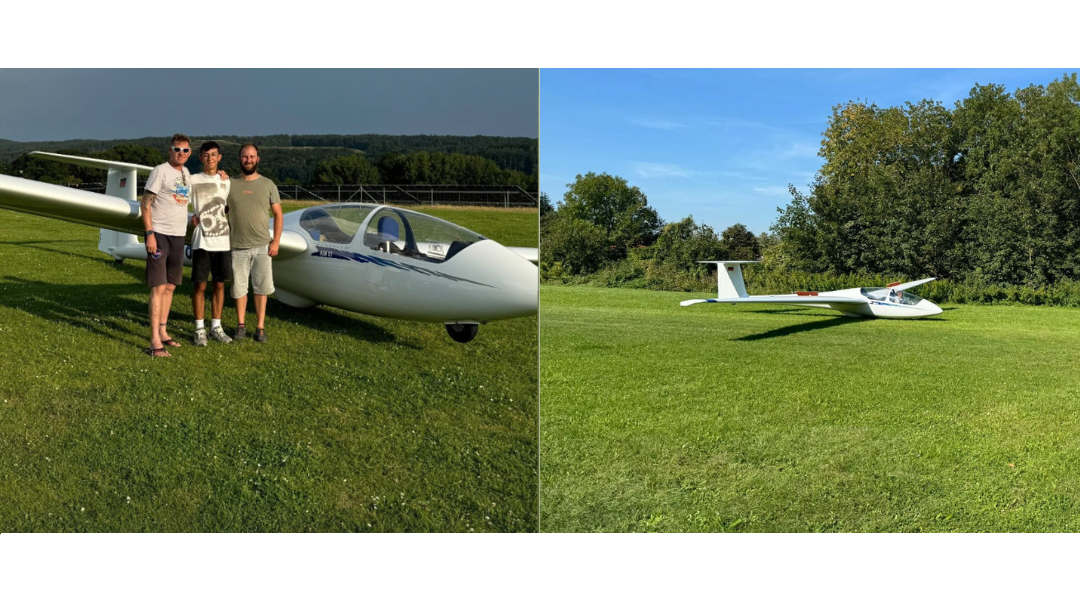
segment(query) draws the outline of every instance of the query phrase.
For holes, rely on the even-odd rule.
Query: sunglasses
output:
[[[172,147],[172,151],[179,153],[181,152],[185,153],[189,153],[191,150],[190,148]]]

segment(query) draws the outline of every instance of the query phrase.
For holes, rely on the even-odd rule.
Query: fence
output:
[[[326,202],[345,202],[402,205],[426,205],[431,204],[506,207],[538,207],[538,196],[517,186],[452,186],[400,185],[277,185],[282,200],[312,200]],[[71,186],[79,189],[100,193],[105,191],[105,183],[88,183]],[[145,182],[141,180],[138,185],[139,191],[143,189]]]

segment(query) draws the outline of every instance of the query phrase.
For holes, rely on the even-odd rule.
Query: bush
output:
[[[608,260],[608,243],[604,231],[588,221],[558,214],[555,218],[544,223],[541,234],[541,261],[551,266],[557,263],[570,275],[591,273],[600,269]]]

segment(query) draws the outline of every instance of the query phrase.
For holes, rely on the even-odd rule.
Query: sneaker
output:
[[[194,345],[200,347],[205,347],[207,344],[207,333],[205,328],[200,328],[195,331],[194,338]]]
[[[260,328],[256,330],[254,338],[255,342],[263,343],[267,343],[267,336],[264,329]]]
[[[234,332],[233,340],[238,342],[244,340],[246,333],[245,325],[241,324],[237,328],[235,334]]]
[[[232,339],[226,334],[221,326],[212,328],[210,334],[210,338],[218,342],[225,343],[231,343]]]

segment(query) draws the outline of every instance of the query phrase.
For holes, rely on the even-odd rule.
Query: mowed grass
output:
[[[677,305],[689,294],[580,287],[541,286],[541,531],[1076,531],[1080,523],[1080,310],[1042,307],[950,306],[938,317],[911,321],[847,319],[825,310],[774,305]]]
[[[376,318],[325,307],[298,311],[270,299],[267,324],[270,342],[193,347],[189,269],[173,303],[170,331],[183,345],[170,360],[146,357],[148,314],[143,261],[116,263],[97,249],[97,229],[0,210],[0,531],[535,531],[537,523],[537,318],[490,323],[470,345],[452,342],[441,325]],[[431,211],[509,244],[536,246],[536,211]],[[229,332],[236,326],[236,310],[228,304],[223,319]]]

